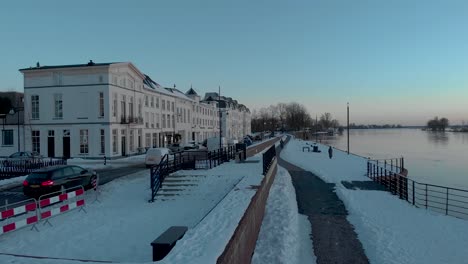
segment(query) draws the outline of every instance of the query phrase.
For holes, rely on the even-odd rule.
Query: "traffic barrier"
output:
[[[80,212],[82,210],[86,213],[85,207],[84,188],[80,185],[77,190],[75,187],[64,190],[64,194],[61,191],[41,196],[38,203],[39,210],[39,214],[41,221],[45,220],[44,224],[48,224],[52,226],[49,220],[50,218],[63,213],[67,212],[76,208],[80,208]],[[55,194],[59,194],[52,197],[48,197]],[[70,191],[70,189],[74,189],[74,191]],[[45,207],[48,210],[44,210]]]
[[[6,233],[16,230],[29,225],[33,225],[31,229],[38,231],[37,227],[35,225],[38,221],[37,203],[35,199],[30,199],[22,201],[11,204],[4,205],[0,207],[0,235]]]

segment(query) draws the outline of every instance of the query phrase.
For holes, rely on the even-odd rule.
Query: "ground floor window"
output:
[[[131,152],[135,151],[134,150],[134,130],[132,129],[130,130],[129,141],[129,147]]]
[[[157,147],[157,133],[153,133],[153,147]]]
[[[117,137],[118,137],[117,133],[117,129],[113,129],[112,132],[112,147],[113,153],[118,153],[117,144],[118,144],[117,141]]]
[[[2,145],[5,146],[9,146],[13,145],[13,130],[2,130]]]
[[[35,152],[40,153],[40,131],[32,131],[32,151]]]
[[[150,133],[146,133],[145,136],[145,146],[147,147],[151,147],[151,135]]]
[[[106,130],[102,129],[100,131],[100,154],[105,154],[105,131]]]
[[[89,153],[88,134],[88,130],[84,129],[82,130],[80,130],[80,153],[83,154],[87,154]]]

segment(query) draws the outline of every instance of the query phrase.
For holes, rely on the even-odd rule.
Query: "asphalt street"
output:
[[[146,169],[144,164],[133,165],[128,167],[115,168],[100,170],[96,170],[99,175],[100,183],[98,184],[102,185],[120,177],[135,173],[144,170],[148,170],[148,174],[150,169]],[[21,201],[28,199],[28,197],[24,195],[22,190],[22,186],[17,187],[2,191],[0,191],[0,206],[7,203],[9,204]]]

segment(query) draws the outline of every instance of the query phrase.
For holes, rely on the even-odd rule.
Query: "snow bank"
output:
[[[311,231],[311,227],[307,217],[298,213],[295,190],[292,184],[291,178],[286,169],[279,166],[275,179],[271,188],[267,202],[264,219],[263,221],[252,262],[253,264],[288,263],[315,263],[316,259],[312,251],[312,242],[310,238]]]
[[[94,169],[92,170],[102,169],[117,168],[131,166],[129,165],[143,164],[145,160],[145,155],[138,155],[134,156],[111,160],[108,159],[106,162],[106,165],[104,165],[104,160],[100,159],[88,159],[76,158],[68,159],[67,162],[68,165],[75,165],[80,166],[87,169]]]

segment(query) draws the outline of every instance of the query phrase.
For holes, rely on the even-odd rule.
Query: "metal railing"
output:
[[[44,159],[31,161],[27,160],[22,160],[12,161],[7,159],[3,160],[0,160],[0,179],[6,179],[29,174],[35,170],[41,168],[50,166],[63,165],[67,164],[67,159],[54,159]]]
[[[367,176],[374,181],[379,183],[384,186],[386,190],[413,205],[420,208],[430,209],[440,213],[460,218],[468,219],[468,190],[459,189],[436,185],[418,182],[407,178],[407,176],[403,175],[399,172],[392,170],[396,165],[386,168],[381,166],[386,163],[378,163],[369,159],[367,166]],[[404,162],[402,158],[401,166],[403,166]]]
[[[154,202],[155,197],[163,182],[166,176],[179,170],[202,169],[209,169],[221,165],[221,164],[230,160],[235,159],[235,146],[229,146],[224,148],[208,152],[206,151],[184,151],[171,154],[166,154],[158,165],[152,166],[150,170],[150,174],[151,198],[148,202]]]
[[[263,175],[266,175],[273,161],[273,160],[276,156],[276,150],[275,145],[272,145],[267,151],[263,153]]]

